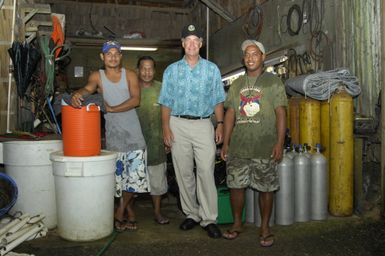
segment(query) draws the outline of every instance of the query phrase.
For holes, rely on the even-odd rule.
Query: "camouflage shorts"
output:
[[[268,159],[251,159],[229,158],[227,161],[227,186],[230,188],[245,188],[250,187],[259,191],[266,192],[276,191],[279,187],[279,181],[277,171],[277,164],[274,160]]]

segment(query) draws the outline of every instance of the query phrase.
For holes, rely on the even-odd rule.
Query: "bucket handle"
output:
[[[90,110],[90,106],[95,106],[99,109],[97,110],[100,111],[100,106],[99,106],[94,103],[89,103],[86,107],[86,111],[89,112],[94,110]]]
[[[67,177],[80,177],[84,176],[83,169],[84,171],[84,166],[83,162],[68,162],[67,164],[66,162],[64,176]]]

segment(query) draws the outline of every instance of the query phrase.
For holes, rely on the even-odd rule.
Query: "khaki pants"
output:
[[[212,223],[216,223],[216,219],[218,214],[217,199],[217,192],[214,177],[214,170],[216,146],[214,140],[214,129],[210,119],[190,120],[171,116],[170,121],[170,127],[174,136],[174,141],[172,145],[172,155],[174,168],[179,190],[182,208],[187,218],[191,218],[200,223],[203,227]],[[194,165],[194,159],[196,166],[196,177],[193,171]]]

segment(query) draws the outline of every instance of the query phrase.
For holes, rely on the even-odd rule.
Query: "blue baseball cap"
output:
[[[108,41],[103,44],[102,51],[103,53],[107,53],[110,49],[115,48],[120,52],[121,50],[121,46],[119,42],[115,41]]]

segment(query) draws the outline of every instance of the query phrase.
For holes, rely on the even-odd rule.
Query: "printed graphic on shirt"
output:
[[[257,115],[260,111],[260,100],[262,96],[261,90],[257,88],[253,87],[245,87],[247,88],[243,88],[240,92],[239,119],[238,117],[237,122],[238,124],[245,123],[259,123],[260,121]]]

